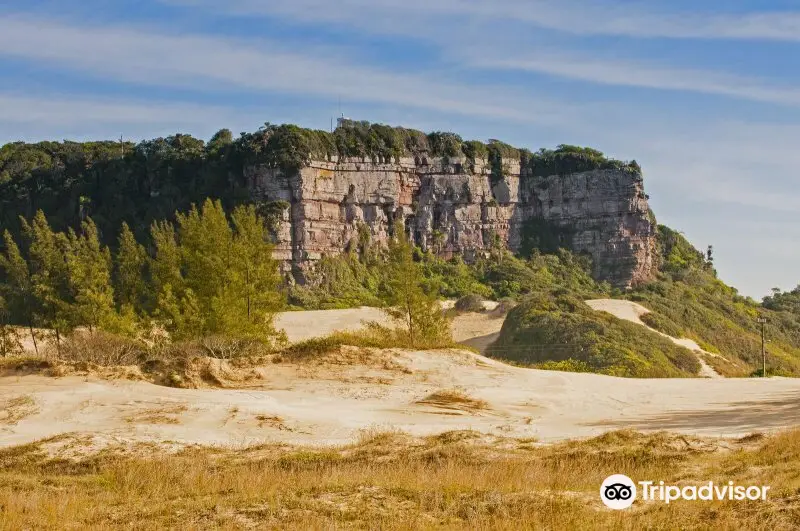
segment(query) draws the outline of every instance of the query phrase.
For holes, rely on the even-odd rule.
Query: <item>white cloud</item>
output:
[[[542,97],[533,101],[527,96],[498,87],[472,87],[431,76],[400,73],[362,66],[337,59],[286,51],[277,43],[266,41],[246,43],[205,35],[173,35],[122,27],[76,26],[52,21],[15,17],[0,18],[0,56],[17,57],[81,71],[99,77],[139,84],[197,89],[269,91],[362,101],[465,115],[541,123],[558,123],[569,117],[571,105],[553,105]]]
[[[727,96],[755,101],[800,106],[800,89],[791,87],[777,87],[742,76],[705,70],[654,66],[650,63],[599,59],[554,51],[546,51],[533,56],[523,56],[516,58],[498,58],[484,57],[471,61],[471,65],[485,68],[537,72],[572,79],[607,85],[637,87],[676,91],[685,91]]]
[[[420,33],[415,25],[428,19],[444,27],[448,21],[446,17],[471,19],[477,22],[500,21],[513,21],[574,34],[621,36],[642,38],[770,40],[800,42],[800,11],[728,13],[717,11],[660,11],[643,9],[642,3],[581,0],[455,0],[341,0],[337,2],[322,0],[228,0],[224,5],[212,0],[161,0],[165,3],[221,10],[240,15],[266,15],[288,17],[301,22],[322,22],[343,24],[381,32],[406,33]]]
[[[261,123],[251,117],[255,114],[246,110],[179,102],[120,100],[51,94],[34,96],[15,93],[0,93],[0,143],[20,140],[37,141],[45,138],[58,140],[68,138],[73,140],[123,137],[136,140],[183,131],[190,131],[205,137],[224,126],[237,126],[248,125],[249,130],[256,127]]]
[[[581,34],[625,35],[639,37],[658,36],[724,38],[800,38],[800,15],[719,15],[642,13],[638,7],[591,3],[503,0],[484,2],[465,0],[344,0],[337,2],[318,0],[229,0],[222,9],[232,14],[270,16],[302,23],[331,24],[355,29],[363,33],[396,34],[434,43],[443,57],[463,66],[534,72],[600,84],[703,93],[791,106],[800,106],[800,87],[773,86],[773,81],[705,69],[694,69],[581,55],[535,46],[536,39],[517,31],[505,32],[504,28],[510,21]],[[173,4],[220,9],[219,3],[208,0],[161,0]]]

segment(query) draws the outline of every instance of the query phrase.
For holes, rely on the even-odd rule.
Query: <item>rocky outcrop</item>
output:
[[[464,158],[447,159],[416,157],[392,161],[339,159],[316,161],[294,173],[286,174],[279,169],[262,166],[249,167],[245,172],[254,194],[264,201],[284,201],[289,204],[276,230],[276,254],[301,277],[304,270],[326,254],[337,254],[358,240],[359,231],[368,230],[372,242],[385,243],[390,238],[395,222],[399,220],[417,244],[447,257],[461,255],[469,262],[498,241],[517,251],[529,244],[552,241],[593,257],[596,278],[606,280],[621,288],[648,280],[655,272],[655,228],[648,217],[648,205],[640,172],[628,170],[597,170],[571,174],[540,177],[521,172],[518,161],[504,161],[503,178],[484,161],[471,162]]]

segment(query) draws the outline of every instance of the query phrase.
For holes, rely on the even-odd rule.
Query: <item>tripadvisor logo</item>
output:
[[[620,474],[616,474],[604,479],[600,489],[600,497],[604,504],[611,509],[620,510],[629,508],[637,497],[637,493],[641,490],[641,499],[645,501],[660,501],[668,504],[673,501],[679,500],[698,501],[727,500],[732,501],[756,500],[766,501],[770,486],[748,486],[736,485],[733,481],[720,485],[710,481],[701,485],[678,486],[674,485],[667,485],[662,481],[657,483],[653,481],[639,481],[638,486],[630,477]]]
[[[627,476],[620,474],[616,474],[605,479],[601,486],[600,491],[601,499],[606,506],[612,509],[619,510],[625,509],[631,506],[636,498],[637,490],[635,483]]]

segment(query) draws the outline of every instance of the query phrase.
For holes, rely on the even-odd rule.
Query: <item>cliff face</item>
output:
[[[468,170],[470,162],[463,158],[401,158],[399,162],[340,160],[316,162],[294,174],[284,174],[278,169],[259,166],[248,168],[245,172],[255,196],[266,201],[286,201],[292,206],[284,212],[277,233],[276,255],[300,273],[325,254],[338,254],[358,238],[360,225],[368,228],[373,242],[386,243],[396,219],[401,221],[410,237],[419,245],[447,257],[459,254],[469,261],[489,248],[496,238],[516,251],[531,241],[556,243],[592,255],[595,277],[625,288],[650,278],[655,272],[655,228],[649,220],[647,199],[640,173],[620,170],[598,170],[560,176],[538,177],[520,174],[519,161],[504,161],[503,179],[495,179],[486,161],[479,161]]]

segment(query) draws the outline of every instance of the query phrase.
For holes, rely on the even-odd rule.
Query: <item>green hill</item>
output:
[[[768,374],[800,376],[800,314],[797,303],[800,290],[766,298],[764,305],[738,294],[736,289],[724,284],[702,254],[680,234],[660,225],[658,237],[661,258],[660,272],[656,280],[616,297],[635,301],[652,311],[642,318],[650,327],[672,336],[693,339],[707,351],[722,355],[705,359],[719,373],[726,376],[750,376],[760,373],[762,360],[759,317],[767,318],[768,354]],[[526,298],[522,304],[511,312],[496,343],[490,353],[516,361],[549,368],[598,372],[615,375],[638,377],[692,375],[697,373],[697,363],[688,351],[639,326],[590,309],[584,302],[587,293],[553,285]]]

